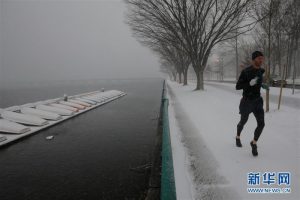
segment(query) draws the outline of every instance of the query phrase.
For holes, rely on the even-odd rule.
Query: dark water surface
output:
[[[146,79],[144,80],[120,80],[63,82],[54,84],[36,84],[29,87],[25,87],[8,90],[0,90],[0,107],[4,108],[9,106],[32,102],[49,98],[55,98],[66,93],[71,95],[95,90],[99,90],[103,87],[107,89],[116,89],[128,93],[124,97],[71,119],[4,148],[0,148],[0,200],[23,200],[28,199],[33,200],[76,199],[139,199],[144,193],[148,183],[148,174],[134,172],[129,169],[150,162],[155,140],[157,122],[156,118],[159,111],[162,83],[162,79]],[[54,139],[49,141],[44,138],[49,135],[54,135]]]

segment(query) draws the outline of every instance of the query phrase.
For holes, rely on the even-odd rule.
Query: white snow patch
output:
[[[189,161],[187,151],[181,142],[182,138],[181,137],[181,132],[176,121],[174,109],[173,104],[172,106],[173,102],[170,98],[169,105],[169,118],[171,137],[171,142],[173,158],[174,167],[174,171],[176,191],[177,198],[178,200],[183,199],[194,199],[194,190],[188,165]]]

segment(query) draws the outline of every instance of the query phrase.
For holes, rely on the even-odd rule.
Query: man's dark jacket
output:
[[[262,68],[256,69],[252,66],[250,66],[242,70],[242,71],[236,85],[236,90],[240,90],[243,89],[243,97],[249,99],[255,99],[260,97],[260,89],[262,85],[263,79],[263,73],[266,71]],[[256,77],[258,77],[257,82],[258,83],[253,86],[250,86],[250,81]]]

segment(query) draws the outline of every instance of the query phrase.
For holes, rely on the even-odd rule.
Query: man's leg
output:
[[[249,113],[241,113],[241,117],[240,121],[237,126],[237,131],[236,142],[236,146],[238,147],[242,147],[241,141],[240,140],[240,136],[244,126],[248,120],[249,116]]]
[[[255,145],[258,140],[262,132],[265,125],[264,116],[264,111],[263,109],[259,109],[258,111],[253,112],[257,122],[257,126],[254,132],[254,137],[253,142]]]
[[[244,126],[248,120],[249,116],[249,113],[241,113],[241,117],[239,122],[237,126],[237,138],[239,138],[243,129]]]
[[[253,112],[257,122],[257,126],[254,132],[254,137],[250,144],[252,148],[252,152],[253,156],[257,156],[258,154],[257,150],[257,146],[256,142],[257,142],[260,136],[265,125],[264,118],[263,102],[262,98],[261,100],[258,104],[256,108]]]

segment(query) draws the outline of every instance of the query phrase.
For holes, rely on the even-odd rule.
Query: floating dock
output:
[[[18,106],[14,106],[4,109],[0,109],[0,147],[15,141],[22,138],[33,134],[44,129],[81,114],[102,105],[122,97],[127,94],[121,91],[113,90],[109,90],[104,92],[96,91],[72,96],[53,99],[26,104]]]

